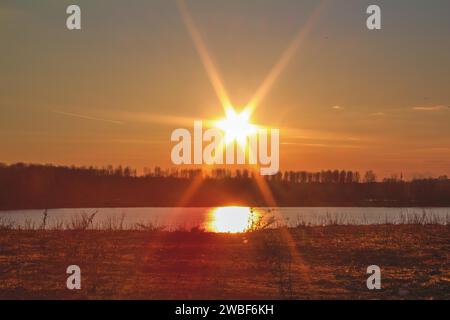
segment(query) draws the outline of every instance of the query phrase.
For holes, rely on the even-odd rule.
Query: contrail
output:
[[[51,110],[51,112],[58,114],[67,116],[72,117],[90,120],[100,121],[105,122],[122,125],[123,124],[125,124],[123,122],[116,120],[107,119],[95,117],[90,116],[76,113],[60,111],[58,110]]]

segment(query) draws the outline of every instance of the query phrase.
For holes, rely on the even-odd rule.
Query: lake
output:
[[[268,225],[270,227],[282,226],[311,225],[346,224],[351,225],[377,224],[390,223],[396,224],[409,223],[434,223],[447,224],[450,220],[450,208],[400,208],[346,207],[288,207],[266,208],[232,207],[204,208],[116,208],[48,209],[45,221],[45,229],[58,228],[73,228],[83,222],[88,222],[90,228],[103,229],[151,229],[157,227],[164,227],[164,230],[173,230],[197,228],[215,232],[239,232]],[[0,225],[8,225],[25,228],[38,228],[43,225],[44,217],[44,210],[12,210],[10,211],[0,211]]]

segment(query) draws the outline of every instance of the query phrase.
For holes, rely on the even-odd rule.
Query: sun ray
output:
[[[296,243],[297,243],[290,232],[287,228],[280,228],[281,234],[283,241],[287,245],[290,252],[295,263],[300,269],[299,271],[302,273],[304,284],[308,288],[311,282],[310,269],[301,254],[298,250]],[[260,192],[263,197],[265,204],[270,207],[277,207],[276,201],[266,181],[261,175],[255,174],[255,181]],[[282,218],[281,214],[275,211],[275,218],[280,219]]]
[[[297,34],[286,49],[283,52],[279,59],[274,65],[256,91],[252,98],[241,113],[250,116],[254,110],[268,93],[276,80],[289,63],[292,58],[299,48],[310,31],[320,13],[323,9],[328,0],[323,0],[314,10],[303,27]],[[231,112],[235,113],[234,108],[216,67],[214,63],[187,7],[184,0],[177,0],[178,9],[191,38],[200,57],[208,76],[227,117]],[[239,139],[243,142],[242,138]]]
[[[267,75],[246,107],[246,108],[251,114],[268,93],[276,80],[289,63],[304,41],[318,17],[320,12],[322,11],[325,6],[326,1],[322,1],[314,10],[311,16],[307,20],[304,26],[301,28],[277,61]]]
[[[192,180],[190,184],[186,190],[180,198],[176,207],[183,207],[188,205],[192,197],[198,189],[199,189],[203,182],[203,177],[201,174],[197,174]]]
[[[224,85],[222,81],[218,71],[214,64],[212,59],[202,38],[192,18],[186,5],[184,0],[177,0],[178,8],[192,40],[199,55],[209,78],[219,100],[225,112],[229,109],[232,105]]]

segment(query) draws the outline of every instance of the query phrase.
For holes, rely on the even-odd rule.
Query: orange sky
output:
[[[374,170],[383,176],[393,173],[435,175],[450,174],[450,56],[450,21],[445,13],[450,11],[449,1],[434,1],[433,5],[418,1],[382,2],[383,30],[374,32],[366,29],[365,24],[367,1],[348,1],[344,4],[330,1],[314,16],[320,1],[198,1],[186,1],[191,18],[232,104],[239,110],[249,102],[271,73],[275,75],[251,116],[254,123],[277,128],[281,131],[280,165],[282,169],[315,170],[327,169]],[[0,5],[0,163],[26,162],[85,165],[130,165],[134,167],[170,166],[170,132],[181,126],[192,128],[192,120],[223,118],[223,110],[210,77],[186,25],[175,1],[134,1],[132,6],[120,1],[78,1],[82,11],[82,31],[65,30],[65,2],[41,1],[37,4],[30,2],[3,1]]]

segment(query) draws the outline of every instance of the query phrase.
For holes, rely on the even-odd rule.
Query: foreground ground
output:
[[[381,225],[377,226],[343,226],[305,227],[289,229],[267,230],[243,234],[218,234],[198,232],[127,231],[28,231],[6,230],[0,231],[0,299],[208,299],[434,299],[450,299],[450,226],[430,225]],[[70,291],[66,287],[66,267],[74,264],[80,266],[82,275],[82,289]],[[377,265],[381,267],[382,290],[368,290],[366,284],[366,268],[370,265]]]

